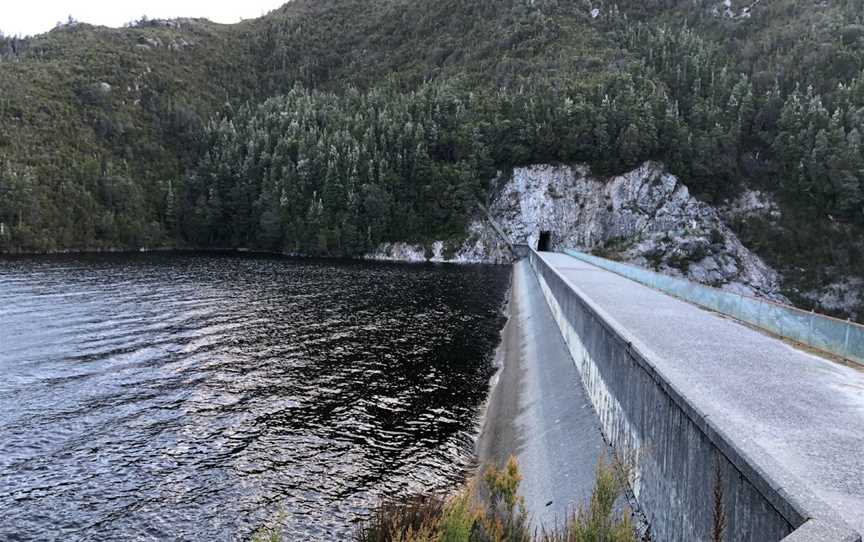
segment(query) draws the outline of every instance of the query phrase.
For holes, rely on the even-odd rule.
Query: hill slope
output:
[[[864,270],[864,156],[860,140],[864,124],[864,6],[862,0],[733,2],[498,0],[296,0],[260,19],[226,27],[201,20],[151,21],[116,30],[74,24],[28,40],[0,39],[0,251],[162,246],[244,246],[322,254],[360,254],[385,241],[463,237],[476,200],[488,197],[496,171],[533,163],[586,163],[599,175],[619,174],[649,159],[662,161],[702,200],[719,206],[756,191],[775,203],[776,213],[737,213],[732,227],[749,246],[784,274],[789,296],[808,304],[802,294]]]

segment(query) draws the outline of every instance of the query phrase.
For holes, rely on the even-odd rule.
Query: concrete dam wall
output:
[[[541,255],[532,251],[528,258],[571,355],[590,400],[600,419],[604,438],[619,452],[630,452],[634,455],[632,489],[642,511],[650,522],[653,539],[663,541],[710,540],[715,517],[716,488],[722,488],[722,506],[725,513],[724,540],[733,541],[855,541],[861,539],[826,504],[803,488],[788,489],[795,483],[795,476],[777,478],[777,473],[786,471],[766,455],[754,461],[753,447],[741,446],[661,373],[652,359],[653,353],[634,343],[626,332],[596,304],[584,295]]]

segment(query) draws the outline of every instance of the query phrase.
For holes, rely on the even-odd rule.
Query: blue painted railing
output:
[[[827,352],[864,365],[864,326],[850,321],[846,321],[780,304],[766,300],[725,291],[696,283],[685,279],[667,276],[635,266],[605,259],[569,249],[564,251],[568,255],[695,304],[718,312],[821,351]]]

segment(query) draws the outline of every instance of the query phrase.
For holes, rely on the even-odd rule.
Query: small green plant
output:
[[[280,527],[261,527],[254,532],[250,540],[252,542],[280,542],[283,540],[282,535],[282,531]]]
[[[665,255],[665,251],[659,247],[651,250],[645,253],[644,256],[648,261],[651,268],[655,270],[659,269]]]
[[[723,235],[718,228],[713,228],[710,233],[710,243],[713,245],[722,245],[725,239]]]
[[[358,542],[636,542],[636,533],[629,512],[616,513],[616,503],[624,493],[629,476],[619,460],[610,464],[602,460],[598,465],[595,486],[589,503],[574,512],[562,528],[538,534],[532,530],[523,501],[518,492],[522,478],[515,459],[511,458],[503,468],[489,466],[479,479],[471,482],[460,492],[445,501],[437,497],[414,497],[401,504],[383,503],[372,517],[358,530],[354,539]]]
[[[469,486],[466,490],[461,491],[446,504],[440,524],[438,541],[443,542],[458,542],[469,540],[476,524],[478,524],[482,516],[482,511],[475,501],[473,487]]]
[[[500,470],[493,466],[487,468],[483,477],[484,482],[489,494],[486,513],[481,519],[481,526],[490,540],[500,541],[525,542],[530,541],[529,528],[529,523],[523,500],[518,494],[518,489],[522,479],[516,459],[511,457],[504,468]]]
[[[619,515],[615,515],[615,504],[624,492],[628,475],[620,462],[614,462],[610,465],[601,460],[598,464],[594,489],[587,507],[579,507],[571,516],[562,528],[556,531],[543,533],[542,542],[635,542],[636,538],[634,525],[629,512],[625,510]]]

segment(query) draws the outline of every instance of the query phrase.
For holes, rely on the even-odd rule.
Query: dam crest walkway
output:
[[[603,319],[654,364],[655,371],[744,454],[756,462],[755,468],[771,480],[783,480],[783,492],[795,496],[800,492],[813,493],[857,532],[864,532],[864,367],[842,363],[796,347],[788,342],[720,314],[699,307],[567,255],[548,253],[532,253],[566,282],[582,300],[601,312]]]

